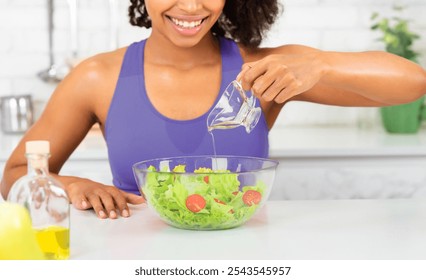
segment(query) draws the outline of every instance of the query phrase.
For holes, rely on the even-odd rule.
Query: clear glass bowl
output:
[[[141,193],[146,200],[148,205],[167,223],[178,228],[198,230],[213,230],[233,228],[241,225],[250,219],[262,206],[268,198],[272,187],[278,162],[273,160],[261,158],[229,156],[191,156],[189,157],[180,157],[166,158],[143,161],[133,165],[133,171]]]

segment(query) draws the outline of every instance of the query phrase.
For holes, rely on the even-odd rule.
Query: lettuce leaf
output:
[[[237,174],[233,174],[226,170],[220,171],[214,171],[208,168],[200,168],[194,171],[195,174],[189,174],[185,173],[185,165],[179,165],[174,168],[172,173],[167,170],[160,170],[163,172],[157,172],[154,166],[149,166],[145,184],[142,189],[143,193],[151,207],[153,207],[160,216],[170,224],[179,228],[196,229],[220,229],[231,228],[240,225],[249,219],[255,212],[259,205],[253,205],[249,206],[245,204],[242,199],[243,193],[248,189],[259,191],[263,195],[266,188],[265,183],[257,182],[256,186],[240,186],[240,182]],[[186,206],[186,198],[192,194],[199,194],[206,200],[206,204],[205,208],[196,213],[190,211]]]

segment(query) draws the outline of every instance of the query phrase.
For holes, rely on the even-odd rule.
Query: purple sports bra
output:
[[[140,194],[132,170],[132,165],[137,162],[149,159],[190,155],[214,155],[212,138],[207,129],[207,117],[210,111],[218,101],[221,93],[240,71],[243,63],[237,44],[233,41],[220,37],[220,46],[222,61],[222,76],[221,87],[214,104],[208,112],[194,119],[188,120],[174,120],[166,117],[156,110],[150,101],[146,93],[144,78],[144,58],[145,40],[130,45],[125,54],[115,92],[107,115],[105,134],[110,165],[113,177],[113,185],[125,191]],[[257,125],[249,135],[243,127],[226,130],[214,130],[215,141],[218,155],[227,155],[261,157],[268,157],[269,146],[268,141],[268,129],[263,113]]]

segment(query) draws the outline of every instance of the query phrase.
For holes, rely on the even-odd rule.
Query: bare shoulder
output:
[[[122,48],[115,51],[96,55],[88,58],[79,63],[67,76],[59,85],[51,98],[62,104],[71,102],[81,110],[95,117],[98,122],[102,122],[107,113],[107,109],[112,98],[118,78],[126,48]]]
[[[88,58],[84,60],[75,67],[66,79],[72,79],[74,85],[84,84],[85,88],[90,87],[90,90],[100,87],[106,86],[111,83],[111,79],[117,78],[121,67],[121,63],[125,53],[126,48],[122,48],[112,52],[104,53],[99,54]]]
[[[300,54],[307,53],[319,50],[308,46],[292,44],[287,44],[289,45],[284,45],[276,47],[251,48],[249,48],[239,45],[241,55],[245,63],[250,62],[256,61],[264,58],[270,55],[285,55]]]

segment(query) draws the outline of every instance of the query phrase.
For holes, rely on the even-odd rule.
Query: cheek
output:
[[[206,8],[206,10],[210,11],[211,14],[215,16],[212,17],[215,19],[215,22],[220,16],[221,15],[225,5],[225,1],[213,1],[209,0],[211,1],[206,1],[206,3],[204,7]]]
[[[150,18],[152,19],[154,18],[161,17],[161,14],[165,11],[169,9],[173,6],[172,3],[174,1],[169,1],[151,0],[145,0],[145,7],[147,11]]]
[[[225,4],[226,1],[213,1],[209,0],[211,1],[206,1],[205,7],[211,11],[215,13],[219,13],[220,14],[224,8]]]

